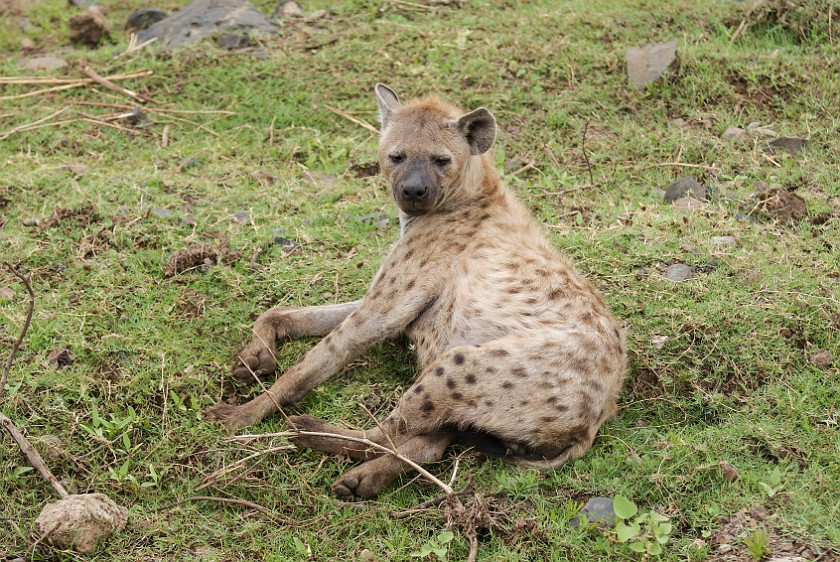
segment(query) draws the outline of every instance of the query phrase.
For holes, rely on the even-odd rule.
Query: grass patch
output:
[[[99,50],[68,48],[66,23],[74,11],[47,1],[0,8],[0,76],[23,75],[22,60],[43,53],[89,62],[103,75],[150,69],[155,75],[121,83],[160,102],[155,108],[223,113],[149,113],[150,124],[138,130],[110,117],[126,110],[83,103],[132,105],[129,99],[87,87],[1,103],[0,134],[63,109],[67,124],[22,131],[0,141],[0,259],[19,263],[32,277],[37,299],[33,324],[11,375],[3,412],[24,425],[35,442],[53,435],[50,464],[72,492],[102,491],[132,510],[128,528],[92,560],[354,560],[366,547],[382,560],[407,560],[446,529],[437,509],[398,521],[388,515],[439,495],[434,487],[405,479],[374,502],[349,506],[330,498],[329,486],[350,464],[307,451],[266,455],[235,476],[199,493],[204,476],[273,443],[225,444],[220,428],[200,421],[199,410],[219,400],[231,360],[259,313],[273,304],[310,305],[358,299],[398,233],[395,209],[381,180],[357,177],[350,169],[376,160],[375,137],[327,109],[328,105],[375,124],[372,85],[382,80],[406,97],[434,91],[466,107],[488,106],[500,121],[497,162],[534,161],[533,169],[505,179],[546,226],[552,238],[600,288],[630,332],[631,368],[619,415],[605,426],[589,455],[547,475],[485,462],[457,450],[432,470],[447,480],[460,458],[456,488],[472,482],[504,516],[481,536],[479,560],[598,560],[636,557],[623,543],[567,523],[591,495],[626,496],[640,508],[666,515],[674,526],[661,558],[671,560],[722,559],[718,538],[744,556],[765,530],[770,547],[840,549],[836,487],[840,466],[837,434],[840,339],[840,212],[837,53],[833,31],[783,32],[759,11],[735,43],[728,39],[746,13],[743,6],[710,1],[673,3],[559,2],[524,5],[476,0],[436,11],[362,0],[348,3],[307,2],[305,10],[329,9],[328,19],[286,22],[276,38],[262,39],[262,57],[229,53],[207,43],[171,54],[150,48],[115,59],[128,40],[120,34]],[[383,344],[292,409],[354,426],[368,425],[365,408],[382,416],[413,378],[412,355],[397,343]],[[0,448],[0,552],[29,557],[29,529],[51,492],[13,447]],[[624,50],[651,40],[679,39],[681,66],[670,79],[637,92],[626,85]],[[781,135],[808,137],[809,146],[796,156],[767,152],[765,137],[734,145],[719,138],[724,129],[756,122]],[[793,191],[807,203],[807,217],[788,224],[759,212],[757,192],[778,188]],[[707,206],[687,213],[664,202],[659,192],[681,176],[692,175],[713,193]],[[16,294],[0,301],[3,350],[11,347],[26,311],[25,290],[4,272],[0,284]],[[226,258],[171,278],[164,274],[173,251],[203,244],[216,248],[224,238]],[[235,506],[194,502],[159,510],[196,493],[238,497],[267,507],[287,524]],[[116,28],[140,1],[103,1]],[[662,274],[674,262],[694,267],[696,277],[675,285]],[[304,340],[282,347],[280,364],[289,365],[313,344]],[[465,559],[469,541],[458,533],[447,545],[449,559]],[[72,558],[40,544],[30,555],[38,561]],[[55,369],[48,356],[61,348],[72,352],[72,363]],[[0,96],[23,94],[31,86],[3,86]],[[277,431],[283,424],[276,416],[254,428]],[[737,246],[716,245],[714,236],[733,236]],[[737,478],[726,478],[721,462],[736,468]],[[827,363],[814,358],[819,349],[833,354]],[[746,521],[758,506],[770,515]],[[590,184],[584,147],[596,182]]]

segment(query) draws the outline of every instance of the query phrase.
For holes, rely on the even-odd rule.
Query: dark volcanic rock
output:
[[[250,37],[245,33],[224,33],[216,37],[215,42],[219,47],[230,50],[241,49],[249,46],[251,43]]]
[[[693,177],[682,177],[666,189],[664,197],[665,201],[669,202],[673,202],[688,196],[690,196],[700,201],[706,201],[706,187],[698,182]]]
[[[145,30],[152,25],[168,17],[168,12],[162,10],[150,8],[140,8],[132,12],[128,17],[123,28],[127,31],[133,32]]]
[[[629,79],[632,85],[640,89],[657,80],[676,67],[678,42],[671,41],[664,43],[655,43],[628,49],[626,53],[627,71]]]
[[[154,24],[139,34],[138,39],[141,43],[156,37],[161,45],[170,49],[191,45],[211,34],[224,31],[243,32],[250,31],[255,32],[274,33],[277,29],[268,19],[247,0],[194,0],[185,8]]]
[[[803,149],[808,143],[807,139],[796,137],[779,137],[769,143],[769,147],[774,151],[779,151],[779,150],[787,152],[792,155],[795,155]]]

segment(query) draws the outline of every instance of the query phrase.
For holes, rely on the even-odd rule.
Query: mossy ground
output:
[[[458,458],[457,488],[472,483],[505,517],[480,539],[479,560],[610,560],[636,557],[609,536],[567,525],[588,496],[620,494],[670,517],[675,526],[662,558],[672,560],[720,559],[715,539],[729,515],[764,506],[770,515],[757,525],[801,547],[840,548],[838,401],[840,341],[840,212],[837,31],[828,26],[791,27],[764,14],[730,42],[749,7],[739,2],[468,2],[432,10],[400,1],[306,2],[304,10],[329,9],[328,18],[283,23],[279,37],[260,39],[264,57],[230,53],[207,43],[171,54],[150,47],[120,58],[127,36],[95,50],[67,46],[67,20],[76,12],[62,3],[40,0],[0,6],[0,75],[25,75],[21,62],[33,54],[57,54],[71,61],[87,61],[103,75],[150,69],[154,75],[120,83],[155,100],[148,108],[231,112],[235,114],[148,112],[151,122],[140,130],[111,117],[127,110],[85,103],[135,105],[129,98],[89,86],[0,103],[0,256],[32,276],[36,297],[34,321],[11,373],[4,409],[43,451],[47,434],[59,438],[49,463],[74,492],[100,491],[132,509],[129,526],[90,560],[351,560],[367,547],[382,560],[403,560],[446,527],[437,508],[398,521],[389,514],[439,495],[433,485],[406,478],[373,501],[349,506],[330,497],[329,485],[349,464],[308,451],[283,451],[265,456],[207,489],[197,491],[208,474],[275,442],[228,443],[221,428],[201,421],[200,410],[219,400],[231,360],[260,312],[275,304],[311,305],[359,298],[398,232],[395,209],[380,178],[359,178],[351,169],[375,161],[375,135],[328,109],[334,107],[375,125],[372,85],[385,81],[405,98],[433,91],[467,108],[488,106],[502,125],[495,152],[500,168],[517,158],[534,166],[505,180],[546,226],[552,238],[600,288],[630,332],[631,368],[619,415],[608,423],[588,456],[542,476],[456,451],[431,470],[447,480]],[[412,378],[411,354],[397,343],[383,344],[292,409],[356,427],[370,424],[368,410],[382,417]],[[34,542],[29,529],[51,492],[6,438],[0,453],[0,555],[38,560],[79,558]],[[627,85],[623,53],[628,46],[678,39],[681,65],[674,75],[639,92]],[[203,243],[216,245],[223,235],[240,259],[166,278],[166,261],[173,251]],[[764,137],[733,145],[719,138],[725,128],[760,122],[780,135],[808,137],[808,148],[795,156],[767,151]],[[808,217],[787,224],[760,210],[755,192],[775,188],[794,190],[808,205]],[[693,175],[714,193],[705,208],[686,212],[664,202],[659,191],[683,175]],[[4,357],[17,335],[26,311],[25,288],[4,270],[0,283],[17,294],[0,302]],[[241,507],[202,502],[168,505],[197,493],[245,499],[267,507],[278,520]],[[661,272],[676,261],[696,268],[696,278],[674,285]],[[116,28],[140,0],[103,1]],[[56,120],[73,121],[3,136],[5,132],[67,108]],[[283,346],[280,360],[288,366],[312,344],[304,340]],[[54,369],[47,358],[57,348],[73,352],[72,364]],[[465,559],[469,542],[456,533],[448,558]],[[277,416],[253,429],[259,433],[283,429]],[[819,366],[810,358],[815,350],[829,350],[834,359]],[[22,94],[35,86],[0,88],[0,97]],[[716,246],[712,236],[734,236],[738,246]],[[295,240],[301,247],[289,253],[274,237]],[[738,478],[725,479],[720,462],[736,467]],[[359,220],[385,212],[391,224]],[[745,545],[735,540],[733,553],[749,560]],[[813,3],[821,18],[836,7]],[[260,0],[257,5],[269,14],[276,5]]]

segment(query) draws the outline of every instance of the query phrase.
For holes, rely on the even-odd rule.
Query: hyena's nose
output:
[[[420,183],[406,182],[401,187],[401,194],[406,200],[415,201],[420,201],[428,194],[428,187],[424,184]]]

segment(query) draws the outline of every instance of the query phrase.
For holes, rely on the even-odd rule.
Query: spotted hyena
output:
[[[351,431],[308,416],[290,416],[289,424],[299,429],[360,437],[391,447],[417,463],[438,462],[451,442],[466,437],[500,453],[516,464],[549,470],[588,451],[600,426],[616,411],[616,399],[625,374],[626,354],[624,333],[599,294],[547,240],[541,228],[501,182],[489,151],[496,134],[496,120],[484,107],[466,114],[433,96],[403,106],[392,89],[380,84],[375,89],[382,126],[379,148],[380,165],[399,208],[401,233],[363,299],[351,303],[303,308],[272,307],[255,322],[253,339],[232,369],[235,377],[245,380],[275,370],[274,345],[280,339],[312,335],[325,337],[259,397],[241,406],[218,404],[207,413],[233,431],[255,423],[285,405],[295,403],[373,345],[402,332],[415,347],[419,375],[387,418],[368,431]],[[383,455],[347,440],[303,435],[295,439],[299,445],[365,460],[332,484],[336,495],[347,498],[370,498],[409,467],[391,455]]]

